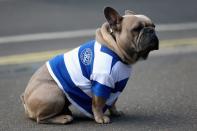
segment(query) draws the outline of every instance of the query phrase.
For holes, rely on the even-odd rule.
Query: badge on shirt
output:
[[[80,55],[80,58],[83,64],[86,65],[90,65],[92,61],[93,54],[91,49],[90,48],[86,48],[83,50],[82,51]]]

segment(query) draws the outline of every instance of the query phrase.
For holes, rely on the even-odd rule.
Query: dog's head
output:
[[[159,49],[159,41],[157,36],[155,32],[155,26],[151,19],[144,15],[138,15],[131,11],[127,10],[126,9],[125,14],[124,16],[120,16],[118,12],[114,9],[110,7],[105,7],[104,12],[105,16],[110,26],[111,30],[111,34],[114,38],[115,40],[128,56],[132,59],[133,63],[140,59],[147,59],[148,56],[150,51]]]

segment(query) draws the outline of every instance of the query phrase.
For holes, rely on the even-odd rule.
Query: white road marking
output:
[[[180,39],[166,40],[162,40],[161,39],[160,44],[161,42],[159,51],[154,51],[149,54],[152,56],[161,56],[166,55],[186,53],[193,52],[197,52],[197,38],[189,38],[187,39]],[[56,50],[50,51],[36,52],[24,54],[18,54],[7,56],[0,56],[0,66],[3,65],[24,64],[22,63],[31,63],[45,61],[49,59],[58,54],[64,53],[70,50],[71,49],[64,49],[62,50]]]
[[[10,36],[0,37],[0,44],[11,43],[22,42],[35,41],[44,40],[61,39],[75,38],[89,36],[93,36],[94,32],[95,34],[95,29],[88,29],[84,30],[69,31],[59,32],[50,32],[42,33],[30,34],[18,35],[14,36]]]
[[[86,29],[82,30],[69,31],[57,32],[48,32],[42,33],[28,34],[20,35],[10,36],[6,36],[0,37],[0,44],[13,43],[22,42],[37,41],[44,40],[61,39],[77,38],[82,37],[89,37],[94,35],[96,30],[97,29]],[[197,22],[190,22],[188,23],[183,23],[167,24],[163,24],[157,25],[156,29],[158,32],[173,31],[190,30],[197,29]]]
[[[161,24],[157,26],[156,27],[157,31],[161,32],[168,31],[175,31],[188,30],[192,30],[197,29],[197,22],[191,22],[187,23],[182,23],[168,24]]]

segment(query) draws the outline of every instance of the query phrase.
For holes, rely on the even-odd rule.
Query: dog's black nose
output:
[[[151,42],[150,43],[153,50],[158,50],[159,48],[159,40],[157,36],[156,35],[155,33],[152,37]]]

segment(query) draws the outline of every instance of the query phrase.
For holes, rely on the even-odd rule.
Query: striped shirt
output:
[[[123,63],[118,55],[108,48],[94,40],[86,43],[77,48],[74,49],[64,54],[59,55],[53,58],[46,63],[50,74],[65,94],[70,102],[75,106],[82,112],[89,117],[93,117],[92,106],[92,96],[95,95],[106,99],[106,104],[103,110],[104,111],[112,105],[116,100],[125,87],[130,75],[131,71],[131,66]]]

